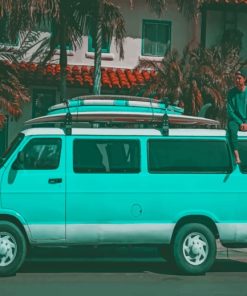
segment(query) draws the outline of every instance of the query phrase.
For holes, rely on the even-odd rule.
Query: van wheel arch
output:
[[[215,223],[212,219],[206,216],[200,215],[190,215],[192,216],[187,216],[182,218],[177,222],[172,235],[171,244],[174,242],[174,239],[179,229],[183,226],[190,223],[196,223],[201,224],[209,228],[217,240],[219,237],[219,233]]]
[[[19,229],[22,233],[23,234],[26,241],[27,247],[28,249],[30,246],[30,242],[27,234],[25,229],[22,224],[16,217],[9,215],[4,214],[2,215],[1,213],[0,217],[0,221],[5,222],[3,221],[8,222],[9,222],[13,224],[19,228]]]

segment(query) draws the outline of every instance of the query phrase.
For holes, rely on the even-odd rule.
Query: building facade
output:
[[[178,10],[175,0],[168,0],[166,9],[160,17],[151,12],[142,0],[134,0],[134,7],[130,8],[128,1],[116,0],[119,5],[125,20],[127,36],[124,42],[124,59],[119,59],[119,55],[113,40],[109,42],[103,42],[102,55],[102,93],[115,94],[130,94],[132,89],[137,85],[143,85],[154,74],[147,71],[138,72],[135,68],[141,60],[161,61],[167,50],[175,48],[181,53],[187,44],[192,41],[196,44],[200,43],[205,46],[212,46],[219,42],[224,32],[231,27],[237,28],[243,33],[241,54],[247,57],[247,37],[246,33],[247,23],[246,13],[247,9],[247,0],[231,1],[217,0],[203,7],[197,20],[190,19]],[[25,121],[33,117],[44,115],[50,106],[59,102],[59,78],[60,68],[57,63],[59,58],[59,48],[54,57],[56,62],[48,65],[42,71],[37,65],[24,62],[20,64],[20,69],[28,83],[31,95],[31,101],[24,106],[23,114],[17,121],[8,116],[4,128],[0,130],[0,154],[6,146],[23,127]],[[67,52],[68,56],[67,79],[68,89],[67,98],[92,93],[94,56],[94,49],[92,37],[89,31],[82,39],[82,47],[75,50],[69,46]],[[0,30],[0,42],[5,44],[4,30]],[[42,35],[52,34],[48,28],[42,28]],[[4,22],[0,20],[0,26],[4,27]],[[13,46],[18,46],[17,40]]]

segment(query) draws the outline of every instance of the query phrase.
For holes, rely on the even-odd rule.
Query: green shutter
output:
[[[57,30],[57,28],[54,22],[51,22],[51,34],[56,34]],[[66,50],[72,50],[73,48],[72,42],[70,41],[68,42],[67,42],[66,46]],[[60,49],[60,45],[58,44],[56,47],[56,49],[60,50],[58,49]]]
[[[0,18],[0,43],[2,44],[16,46],[18,45],[18,35],[11,39],[8,32],[9,17],[6,15],[5,15]]]
[[[170,48],[171,32],[171,22],[164,21],[148,20],[143,20],[143,30],[142,51],[142,55],[151,56],[164,56],[165,52]]]

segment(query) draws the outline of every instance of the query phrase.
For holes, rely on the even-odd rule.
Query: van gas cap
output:
[[[141,216],[143,211],[141,205],[139,204],[133,204],[131,208],[131,214],[133,217],[137,217]]]

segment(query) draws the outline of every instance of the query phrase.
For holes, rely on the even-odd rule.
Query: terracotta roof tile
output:
[[[155,76],[155,71],[141,70],[143,71],[129,69],[115,68],[102,68],[101,75],[102,87],[109,88],[125,89],[129,89],[136,86],[140,86],[144,84]],[[46,83],[50,84],[55,83],[60,80],[60,65],[56,64],[49,64],[42,68],[42,67],[36,64],[22,62],[16,66],[19,70],[21,75],[26,78],[24,79],[32,83]],[[69,85],[87,86],[91,87],[93,84],[94,67],[74,65],[70,67],[70,65],[66,67],[66,78]]]

